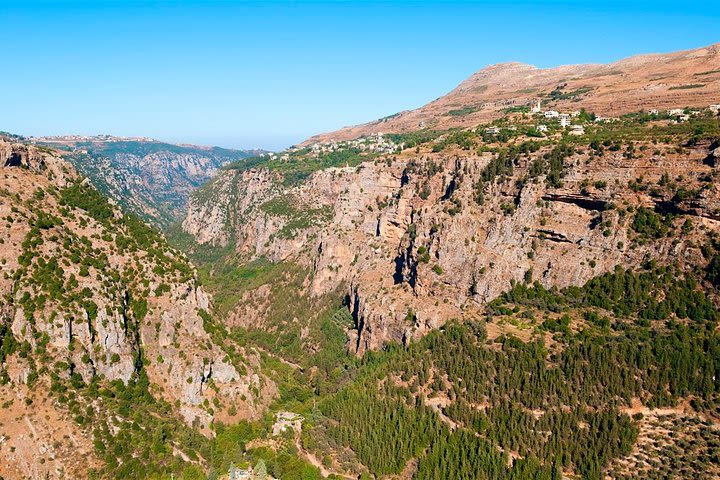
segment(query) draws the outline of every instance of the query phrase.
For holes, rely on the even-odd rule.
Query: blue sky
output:
[[[169,141],[240,147],[283,148],[316,133],[370,120],[424,104],[446,93],[473,72],[491,63],[521,61],[543,67],[572,63],[607,62],[634,54],[694,48],[720,41],[720,10],[716,1],[583,1],[373,2],[93,1],[0,1],[0,130],[29,135],[76,133],[150,136]]]

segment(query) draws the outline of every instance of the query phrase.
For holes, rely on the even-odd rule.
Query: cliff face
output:
[[[374,122],[310,138],[301,145],[247,164],[225,169],[192,196],[182,228],[200,243],[233,248],[241,263],[265,259],[302,265],[312,272],[302,291],[316,299],[343,287],[356,326],[349,332],[348,348],[359,353],[391,341],[409,341],[448,321],[481,315],[484,305],[517,282],[537,281],[550,288],[577,285],[618,265],[633,266],[647,260],[702,262],[700,247],[718,227],[718,191],[714,183],[718,154],[718,93],[720,89],[720,49],[714,45],[690,51],[634,57],[605,65],[580,65],[543,69],[516,63],[494,65],[476,73],[447,95],[420,108]],[[263,326],[262,308],[240,307],[228,316],[229,323],[245,326]],[[260,303],[272,293],[261,289],[246,297]],[[540,101],[539,111],[530,111]]]
[[[301,183],[286,187],[267,170],[225,171],[207,187],[214,193],[192,198],[183,227],[201,242],[232,244],[250,260],[263,256],[275,262],[288,260],[308,266],[312,272],[307,295],[320,296],[346,284],[348,303],[356,324],[349,334],[348,347],[359,353],[391,341],[405,342],[449,321],[480,315],[484,304],[510,288],[512,282],[537,281],[547,287],[577,286],[617,265],[632,266],[649,259],[675,262],[702,263],[700,248],[707,233],[718,231],[718,195],[715,164],[708,161],[717,146],[706,140],[687,148],[655,144],[651,138],[633,143],[631,154],[626,148],[596,150],[581,140],[565,147],[554,141],[529,152],[478,153],[453,147],[434,152],[430,145],[349,167],[320,170]],[[642,234],[638,217],[646,214],[667,224],[660,233]],[[665,229],[680,231],[688,218],[693,227],[678,236],[668,236]],[[679,187],[693,195],[680,199],[676,193]],[[290,202],[280,210],[278,202]]]
[[[48,150],[2,141],[0,145],[0,309],[0,343],[2,347],[2,400],[15,404],[33,398],[38,388],[46,389],[46,373],[80,384],[118,380],[124,383],[143,376],[148,378],[152,395],[174,406],[174,414],[204,431],[213,419],[254,418],[261,414],[277,390],[272,382],[258,373],[258,357],[243,351],[230,355],[214,342],[204,326],[210,299],[196,283],[194,269],[180,252],[169,247],[163,237],[133,218],[125,216],[84,181],[67,162]],[[57,477],[82,466],[72,466],[72,457],[52,450],[52,428],[37,427],[38,442],[48,444],[53,462],[38,463],[42,457],[22,457],[21,436],[7,439],[1,449],[19,448],[12,461],[0,471],[5,478],[14,478],[24,470]],[[89,435],[67,420],[61,407],[51,403],[43,408],[58,409],[52,416],[78,436]],[[22,417],[1,411],[3,428],[22,430]]]

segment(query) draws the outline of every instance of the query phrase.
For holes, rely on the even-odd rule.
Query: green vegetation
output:
[[[695,76],[703,76],[716,74],[720,74],[720,69],[715,69],[717,70],[712,70],[699,73],[695,74]]]
[[[19,347],[17,340],[13,336],[9,323],[2,322],[0,325],[0,385],[7,383],[9,379],[6,369],[6,365],[5,360],[8,356],[13,354]]]
[[[409,405],[388,397],[384,398],[364,384],[341,391],[321,406],[323,413],[336,421],[327,433],[343,444],[349,445],[358,456],[361,462],[377,475],[401,472],[408,458],[419,456],[428,445],[437,439],[442,426],[432,411],[421,405]]]
[[[516,113],[529,113],[531,110],[529,106],[515,106],[513,107],[509,107],[503,110],[503,113],[507,114]]]
[[[181,451],[190,458],[196,460],[209,454],[210,444],[205,437],[175,417],[172,407],[168,403],[156,400],[148,391],[149,383],[143,371],[125,384],[120,381],[105,383],[97,379],[86,385],[77,373],[66,381],[53,372],[51,392],[68,411],[79,426],[92,433],[95,451],[103,462],[103,466],[90,474],[95,478],[112,478],[135,479],[154,478],[179,472],[191,472],[193,467],[181,458],[177,451]],[[89,407],[91,403],[96,403],[96,408]]]
[[[442,134],[442,132],[431,130],[419,130],[413,132],[401,134],[390,133],[383,135],[387,138],[397,144],[404,144],[406,148],[413,148],[419,145],[427,143],[434,140]]]
[[[439,152],[447,148],[452,145],[456,145],[464,150],[471,150],[476,144],[476,135],[471,131],[467,130],[453,129],[448,132],[441,140],[433,145],[433,152]]]
[[[141,219],[134,215],[116,213],[105,197],[96,190],[84,182],[75,182],[60,192],[59,202],[61,206],[82,210],[105,228],[115,233],[115,244],[120,251],[133,253],[145,250],[156,264],[156,273],[161,274],[175,270],[181,274],[181,281],[186,281],[193,277],[192,268],[180,253],[171,249],[160,233],[145,224]]]
[[[577,96],[579,97],[591,91],[593,89],[590,87],[581,87],[575,90],[569,91],[569,92],[564,90],[564,86],[560,86],[555,89],[549,93],[549,98],[554,101],[561,100],[578,100]]]
[[[527,141],[520,144],[501,150],[489,163],[483,170],[481,176],[481,180],[476,183],[474,187],[476,202],[481,206],[484,202],[484,197],[486,186],[496,181],[503,182],[508,180],[512,174],[515,164],[519,161],[520,157],[536,151],[540,148],[541,143],[533,141]],[[532,176],[537,176],[543,173],[545,168],[545,163],[540,163],[535,170],[530,171]]]
[[[466,107],[461,107],[463,108],[449,110],[446,115],[453,116],[465,116],[475,112],[479,110],[479,108],[477,107],[468,106]]]
[[[635,421],[618,410],[638,397],[650,408],[675,405],[680,398],[692,397],[695,408],[716,412],[720,406],[720,386],[714,379],[720,372],[720,337],[713,325],[719,314],[713,303],[699,290],[693,272],[681,273],[669,267],[653,267],[637,273],[620,269],[587,282],[585,286],[558,291],[519,284],[490,306],[491,316],[511,314],[525,306],[548,318],[545,323],[561,346],[549,350],[541,335],[526,343],[508,335],[489,340],[482,322],[448,326],[404,348],[391,347],[366,359],[355,376],[356,380],[321,404],[322,413],[338,423],[323,431],[341,445],[350,446],[373,474],[399,473],[410,459],[419,458],[417,478],[559,478],[559,471],[573,471],[587,479],[601,479],[611,460],[630,452],[638,432]],[[448,397],[451,403],[441,412],[461,427],[452,432],[433,410],[426,407],[427,398]],[[569,328],[569,320],[580,312],[583,320]],[[508,462],[508,451],[518,452],[521,458]],[[647,321],[666,321],[661,329]],[[612,312],[610,321],[601,312]]]
[[[27,386],[49,385],[60,409],[68,414],[92,440],[102,466],[92,474],[93,478],[157,478],[184,471],[187,478],[205,478],[188,476],[206,456],[208,439],[176,417],[175,407],[159,400],[152,394],[144,367],[146,363],[140,338],[141,327],[150,310],[150,277],[161,282],[160,295],[169,292],[169,285],[193,281],[194,271],[184,256],[169,246],[160,234],[132,215],[124,215],[86,182],[71,178],[64,188],[38,189],[23,202],[13,203],[13,212],[26,220],[29,229],[20,246],[19,267],[12,272],[13,294],[2,299],[23,313],[26,324],[22,329],[22,337],[33,341],[18,341],[3,318],[0,325],[0,382],[8,381],[4,362],[7,355],[16,354],[29,366]],[[122,334],[127,338],[134,372],[129,382],[109,382],[95,372],[98,366],[120,364],[122,356],[102,350],[98,333],[110,317],[122,318]],[[89,335],[91,347],[71,333],[67,350],[51,344],[48,332],[64,326]],[[79,375],[80,361],[88,374]],[[176,451],[182,451],[190,460],[183,459]]]
[[[327,207],[314,208],[310,207],[298,208],[298,204],[292,196],[285,195],[276,197],[272,199],[260,206],[261,210],[274,217],[284,217],[286,222],[282,229],[277,234],[280,238],[289,239],[295,237],[298,231],[307,229],[314,225],[320,225],[330,220],[332,216],[332,211]]]
[[[354,147],[348,147],[312,156],[307,148],[298,150],[288,154],[288,159],[284,160],[280,158],[272,159],[268,156],[248,158],[228,164],[223,169],[244,171],[254,168],[266,168],[282,175],[284,185],[288,186],[296,184],[304,180],[316,171],[333,167],[356,166],[363,162],[376,158],[377,154],[370,152],[366,152]]]
[[[636,273],[617,267],[614,272],[602,275],[591,280],[582,287],[570,287],[560,292],[546,290],[537,283],[529,287],[518,283],[513,289],[491,303],[491,308],[497,308],[504,303],[513,303],[530,306],[557,312],[569,307],[596,307],[612,312],[619,317],[634,317],[647,320],[667,320],[672,314],[680,319],[688,318],[694,321],[711,321],[717,319],[717,310],[712,302],[698,287],[697,281],[692,273],[682,274],[671,267],[654,267],[651,263],[646,270]]]
[[[661,238],[667,235],[671,225],[670,216],[661,217],[660,215],[649,209],[644,207],[639,207],[632,221],[631,228],[637,233],[646,238]]]
[[[673,86],[668,89],[671,90],[679,90],[692,89],[701,88],[705,86],[705,84],[687,84],[685,85]]]

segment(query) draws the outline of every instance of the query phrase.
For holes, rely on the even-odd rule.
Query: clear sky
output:
[[[318,2],[148,1],[32,1],[0,0],[0,130],[29,135],[72,133],[147,136],[177,142],[280,149],[316,133],[363,122],[419,106],[447,92],[472,73],[490,63],[520,61],[543,67],[572,63],[607,62],[638,53],[661,52],[699,47],[720,41],[720,7],[717,0],[553,1]]]

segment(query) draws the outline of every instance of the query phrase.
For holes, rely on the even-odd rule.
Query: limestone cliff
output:
[[[578,285],[619,265],[636,265],[650,259],[672,262],[703,262],[700,248],[709,232],[718,231],[718,191],[715,182],[717,145],[707,140],[681,146],[674,142],[686,143],[680,136],[660,145],[649,131],[645,138],[603,146],[584,139],[557,136],[542,142],[514,142],[514,147],[475,149],[485,141],[473,132],[478,144],[468,150],[439,140],[349,167],[320,169],[301,182],[289,184],[273,169],[224,170],[203,192],[192,199],[183,227],[200,242],[236,245],[236,250],[251,260],[260,257],[303,264],[313,272],[305,293],[318,297],[346,284],[347,303],[356,321],[347,346],[358,353],[391,341],[407,342],[452,319],[462,319],[482,314],[483,305],[511,287],[512,282],[538,281],[547,287]],[[645,214],[662,223],[659,232],[643,233],[642,223]],[[258,325],[263,319],[235,319],[239,323]],[[254,315],[244,310],[236,315]]]

